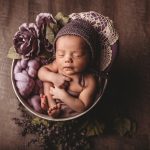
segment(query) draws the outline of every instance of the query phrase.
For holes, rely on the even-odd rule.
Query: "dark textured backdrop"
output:
[[[112,112],[118,113],[124,116],[128,116],[136,120],[138,125],[138,130],[136,134],[133,138],[126,138],[109,135],[95,139],[95,149],[110,150],[147,150],[149,145],[150,134],[150,110],[149,106],[150,96],[150,27],[150,0],[52,0],[0,0],[0,104],[0,150],[19,149],[27,149],[26,144],[28,140],[28,137],[22,137],[18,135],[19,129],[10,119],[14,117],[19,116],[19,112],[17,110],[17,100],[13,91],[10,79],[11,60],[6,58],[8,50],[12,44],[12,38],[21,23],[26,22],[33,22],[37,14],[41,12],[50,12],[54,15],[59,11],[69,14],[73,12],[77,12],[93,10],[109,17],[113,20],[120,37],[119,47],[120,46],[119,55],[114,65],[110,74],[110,81],[107,90],[107,94],[105,94],[103,103],[100,107],[102,108],[102,116],[106,118],[111,116]],[[35,145],[29,149],[36,149]]]

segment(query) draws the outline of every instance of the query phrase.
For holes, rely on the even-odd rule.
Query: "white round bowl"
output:
[[[18,60],[13,60],[11,68],[11,80],[14,92],[15,92],[15,94],[24,107],[30,112],[36,116],[37,116],[44,119],[54,121],[65,121],[74,119],[80,117],[84,115],[94,108],[94,107],[102,98],[104,92],[106,88],[108,80],[108,75],[107,75],[103,77],[102,76],[100,88],[98,92],[97,97],[92,105],[85,111],[77,115],[65,118],[53,118],[47,115],[39,113],[35,111],[34,110],[27,102],[26,100],[22,98],[22,97],[19,93],[17,88],[15,84],[14,75],[13,70],[14,72],[14,67],[17,61]]]

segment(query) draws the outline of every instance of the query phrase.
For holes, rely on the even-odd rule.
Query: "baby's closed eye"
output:
[[[58,54],[58,56],[62,57],[66,54],[64,52],[60,51],[56,54]]]
[[[73,53],[73,57],[80,57],[84,54],[78,52],[74,52],[76,53]]]

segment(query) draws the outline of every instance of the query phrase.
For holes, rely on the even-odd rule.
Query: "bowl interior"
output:
[[[88,112],[100,101],[105,90],[107,85],[108,80],[107,76],[101,77],[101,81],[97,81],[100,82],[101,82],[101,86],[100,86],[95,99],[94,103],[85,111],[81,113],[74,116],[69,117],[65,118],[53,118],[47,115],[39,113],[35,111],[34,110],[27,102],[19,93],[15,83],[14,77],[14,73],[13,73],[15,65],[17,61],[18,60],[13,60],[11,68],[11,80],[14,92],[15,92],[15,94],[24,107],[30,112],[36,116],[37,116],[44,119],[48,120],[57,121],[65,121],[74,119],[79,117],[82,116]]]

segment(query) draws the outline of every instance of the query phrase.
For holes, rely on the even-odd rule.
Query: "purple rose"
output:
[[[38,35],[39,31],[37,27],[34,23],[26,24],[28,23],[24,23],[19,27],[19,31],[14,35],[14,39],[13,40],[14,46],[16,50],[16,52],[26,57],[28,57],[38,53],[39,52],[38,49]]]

